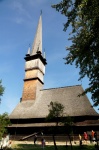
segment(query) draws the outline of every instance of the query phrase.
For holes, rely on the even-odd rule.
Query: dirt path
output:
[[[35,144],[31,141],[12,141],[12,147],[13,145],[22,144]],[[59,145],[66,145],[66,142],[57,142],[56,140],[56,144]],[[75,143],[73,140],[72,145],[79,145],[79,141],[75,141]],[[52,140],[52,142],[47,142],[46,140],[46,145],[54,145]],[[83,143],[81,144],[85,145],[88,144],[86,145],[90,145],[90,142],[88,140],[87,143],[83,141]],[[38,140],[36,144],[41,145],[41,142],[39,141]],[[70,142],[67,142],[67,145],[70,145]],[[94,142],[93,144],[95,144]]]

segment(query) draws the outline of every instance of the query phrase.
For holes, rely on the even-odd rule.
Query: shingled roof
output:
[[[52,102],[58,102],[62,104],[63,104],[64,108],[64,115],[67,116],[95,116],[99,115],[93,108],[90,103],[86,95],[82,96],[79,97],[78,95],[83,92],[83,89],[81,85],[78,85],[74,86],[64,87],[58,88],[54,88],[41,90],[38,95],[36,100],[33,101],[33,100],[19,102],[19,103],[10,115],[9,114],[10,119],[19,119],[36,118],[45,118],[48,114],[49,113],[48,106],[52,100]]]

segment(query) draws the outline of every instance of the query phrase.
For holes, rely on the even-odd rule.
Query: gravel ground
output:
[[[35,144],[31,141],[12,141],[12,147],[13,145],[22,144]],[[66,145],[66,142],[57,142],[56,140],[56,144],[59,145]],[[90,144],[90,142],[88,140],[87,143],[84,141],[81,143],[84,145],[90,145]],[[73,140],[72,145],[79,145],[79,141],[75,141],[75,143]],[[54,143],[52,142],[47,142],[46,140],[46,145],[54,145]],[[39,141],[37,141],[36,144],[41,145],[41,142]],[[70,145],[70,142],[67,142],[67,145]],[[96,143],[94,141],[91,145]]]

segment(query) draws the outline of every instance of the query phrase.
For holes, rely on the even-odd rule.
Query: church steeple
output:
[[[42,54],[42,15],[40,15],[40,16],[37,28],[36,34],[34,40],[34,41],[31,51],[29,46],[28,53],[26,54],[25,61],[26,61],[25,66],[25,73],[24,84],[22,97],[22,101],[27,100],[36,100],[37,94],[40,89],[42,89],[44,83],[43,80],[45,72],[45,65],[47,64],[46,61],[45,57]]]
[[[26,55],[26,56],[30,56],[30,44],[28,50],[28,51]]]
[[[40,16],[37,29],[34,41],[32,48],[32,50],[31,55],[33,55],[37,53],[38,51],[42,53],[42,15],[40,15]]]

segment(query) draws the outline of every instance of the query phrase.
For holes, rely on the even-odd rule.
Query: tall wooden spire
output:
[[[28,49],[28,53],[26,54],[25,61],[26,61],[25,68],[25,73],[24,84],[22,97],[22,101],[27,100],[35,100],[37,96],[39,90],[42,89],[44,82],[43,84],[43,80],[45,72],[45,66],[47,63],[46,64],[46,59],[43,57],[42,52],[42,17],[41,14],[39,20],[36,33],[33,45],[32,50]]]
[[[42,17],[40,14],[40,16],[37,29],[34,41],[32,49],[32,53],[30,54],[33,55],[37,53],[37,51],[38,51],[42,53]]]

